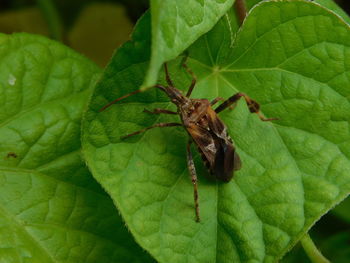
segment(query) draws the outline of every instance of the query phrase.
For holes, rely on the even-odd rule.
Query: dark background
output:
[[[54,0],[56,4],[62,12],[60,13],[65,17],[64,21],[68,22],[72,22],[72,20],[82,7],[82,6],[87,4],[91,2],[96,2],[96,0]],[[116,2],[124,4],[127,8],[129,16],[135,22],[139,16],[148,8],[148,4],[149,0],[99,0],[99,2]],[[0,0],[0,10],[9,9],[19,8],[23,8],[24,6],[28,6],[35,5],[36,1],[34,0]],[[350,0],[334,0],[349,14],[350,14]]]
[[[348,0],[335,0],[335,2],[337,2],[349,15],[350,13],[350,1]]]
[[[135,22],[142,13],[148,8],[149,4],[149,0],[53,0],[58,8],[63,19],[62,19],[65,23],[67,25],[71,24],[79,12],[84,6],[89,4],[93,2],[109,2],[120,3],[124,5],[127,9],[128,14],[131,19]],[[36,4],[37,0],[0,0],[0,10],[10,9],[14,9],[32,6]]]

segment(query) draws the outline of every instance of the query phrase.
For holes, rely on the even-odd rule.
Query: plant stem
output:
[[[63,29],[62,23],[59,15],[54,3],[53,4],[53,0],[37,0],[37,4],[41,11],[48,25],[50,37],[56,40],[61,41],[62,41]]]
[[[310,237],[309,234],[306,234],[300,241],[303,248],[312,263],[330,263],[330,261],[323,256],[314,243]]]
[[[247,12],[247,10],[245,0],[236,0],[234,5],[235,5],[236,12],[239,20],[240,25],[242,25],[243,22],[246,16]]]

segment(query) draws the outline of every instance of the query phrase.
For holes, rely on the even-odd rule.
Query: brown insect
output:
[[[275,120],[275,118],[265,118],[260,112],[260,107],[258,103],[242,93],[238,93],[225,100],[219,97],[210,102],[208,99],[191,99],[190,96],[196,84],[196,77],[193,72],[189,69],[184,61],[183,66],[192,77],[192,82],[185,96],[174,85],[169,75],[167,64],[164,65],[165,69],[165,75],[168,86],[156,85],[155,87],[165,92],[172,102],[177,106],[177,112],[157,108],[152,111],[146,109],[143,111],[152,114],[171,114],[180,116],[181,123],[158,123],[120,138],[123,139],[136,135],[156,127],[166,127],[183,126],[190,136],[187,146],[187,163],[194,188],[194,197],[196,221],[200,222],[197,180],[197,175],[190,146],[193,141],[196,144],[203,160],[211,175],[213,175],[216,179],[224,182],[228,182],[232,179],[234,172],[241,168],[241,160],[234,147],[233,142],[228,133],[227,128],[220,118],[218,117],[218,113],[229,107],[243,97],[248,105],[250,112],[257,113],[261,120],[266,121]],[[117,102],[142,91],[136,90],[115,100],[101,108],[100,112]],[[214,110],[212,106],[223,100],[225,101]]]
[[[7,158],[12,158],[10,157],[14,158],[17,158],[18,157],[16,153],[12,152],[8,152],[10,153],[7,153]]]

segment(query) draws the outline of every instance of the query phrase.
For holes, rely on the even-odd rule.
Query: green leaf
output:
[[[144,80],[143,87],[148,87],[152,86],[156,83],[160,69],[164,62],[168,61],[177,57],[197,39],[202,35],[210,30],[227,11],[233,4],[235,0],[175,0],[151,0],[152,28],[152,53],[148,71]]]
[[[348,23],[350,23],[350,18],[348,14],[340,7],[336,4],[334,0],[315,0],[314,2],[318,3],[324,7],[325,7],[334,12],[341,17]],[[260,2],[264,1],[262,0],[247,0],[247,6],[249,9]]]
[[[315,3],[300,1],[266,1],[253,9],[236,37],[232,12],[222,18],[215,28],[195,43],[189,50],[190,57],[188,63],[199,78],[192,98],[206,98],[210,100],[218,96],[226,98],[239,91],[244,92],[261,103],[263,113],[267,116],[281,118],[276,122],[263,122],[254,114],[250,114],[244,102],[240,101],[233,111],[228,110],[220,115],[228,127],[242,161],[243,166],[232,181],[226,184],[207,179],[208,174],[196,154],[196,165],[199,176],[199,193],[202,222],[196,223],[194,218],[193,190],[186,166],[186,144],[188,137],[183,128],[158,128],[122,141],[120,137],[156,123],[179,121],[178,116],[155,116],[142,113],[144,108],[151,110],[158,107],[174,110],[174,105],[157,89],[133,96],[100,113],[99,109],[108,102],[138,88],[146,71],[147,62],[143,59],[128,59],[127,54],[135,48],[140,48],[141,30],[131,43],[117,53],[93,96],[83,124],[83,147],[86,158],[95,178],[101,183],[116,203],[137,241],[160,262],[276,262],[301,238],[320,217],[350,193],[350,136],[349,132],[350,90],[349,84],[350,34],[349,26],[335,14]],[[177,87],[185,91],[191,80],[180,65],[179,60],[170,63],[170,73]],[[138,27],[147,27],[150,21],[144,20]],[[144,41],[145,55],[149,47]],[[120,64],[118,58],[124,58]]]
[[[348,23],[350,23],[350,18],[348,14],[341,8],[337,5],[335,1],[331,0],[318,0],[314,1],[325,7],[329,9],[334,12],[342,18]]]
[[[144,254],[128,233],[111,200],[93,179],[81,159],[80,140],[80,124],[83,110],[100,73],[100,69],[86,59],[60,44],[41,37],[24,34],[17,34],[10,36],[1,34],[0,39],[0,237],[0,262],[30,263],[69,262],[75,263],[82,262],[152,262],[148,255]]]

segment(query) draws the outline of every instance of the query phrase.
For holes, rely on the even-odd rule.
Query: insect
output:
[[[169,86],[157,85],[155,87],[165,92],[170,99],[177,107],[177,112],[171,111],[165,109],[157,108],[152,111],[145,109],[144,112],[151,114],[166,114],[179,115],[182,123],[159,123],[124,136],[121,139],[127,138],[157,127],[171,127],[180,126],[184,127],[190,137],[187,144],[187,163],[192,182],[194,189],[194,198],[196,222],[200,221],[199,203],[197,179],[197,175],[190,146],[193,141],[195,143],[207,168],[212,176],[221,181],[228,182],[232,179],[234,172],[241,168],[241,160],[235,149],[233,142],[228,133],[227,128],[217,114],[236,103],[240,98],[244,98],[251,113],[257,113],[261,120],[266,121],[274,120],[277,118],[266,118],[261,114],[259,104],[244,93],[239,93],[235,94],[226,100],[220,97],[216,98],[212,101],[205,99],[192,99],[190,96],[196,84],[196,77],[192,70],[189,68],[184,60],[182,64],[185,69],[192,77],[192,81],[185,96],[174,85],[169,74],[167,64],[164,65],[166,82]],[[100,112],[117,102],[142,91],[136,90],[113,101],[101,108]],[[213,106],[220,101],[224,102],[214,110]]]
[[[7,153],[7,158],[12,158],[10,157],[14,158],[17,158],[18,157],[16,153],[12,152],[8,152],[10,153]]]

